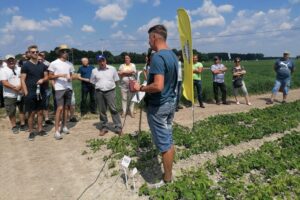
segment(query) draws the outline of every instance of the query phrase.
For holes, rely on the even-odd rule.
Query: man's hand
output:
[[[41,79],[37,81],[37,84],[41,85],[42,83],[43,85],[44,81],[45,80]]]
[[[141,87],[141,86],[137,81],[134,85],[134,90],[139,91],[140,91]]]

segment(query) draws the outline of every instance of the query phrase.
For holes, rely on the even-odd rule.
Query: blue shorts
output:
[[[147,116],[148,122],[152,135],[152,139],[154,143],[158,149],[161,153],[165,152],[169,150],[173,144],[172,131],[172,122],[174,117],[175,109],[175,101],[173,102],[168,102],[160,106],[153,106],[149,105],[148,108]]]
[[[287,95],[289,90],[290,84],[290,78],[286,78],[288,79],[283,79],[281,80],[277,79],[275,80],[275,84],[272,90],[272,93],[276,95],[280,88],[284,89],[282,91],[284,95]]]

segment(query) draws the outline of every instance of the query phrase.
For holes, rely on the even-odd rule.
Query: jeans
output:
[[[97,89],[96,92],[96,98],[98,105],[100,116],[100,130],[102,130],[104,128],[108,128],[108,120],[106,112],[107,112],[107,109],[109,109],[111,114],[114,125],[116,129],[122,128],[121,119],[116,107],[116,98],[115,89],[108,91],[104,91],[106,92]]]
[[[218,92],[219,94],[219,88],[220,88],[222,95],[222,102],[225,103],[226,103],[226,95],[227,91],[226,90],[226,86],[224,82],[223,83],[213,82],[213,87],[214,95],[216,103],[217,103],[221,102],[219,100]]]
[[[178,107],[182,93],[182,81],[178,81],[177,86],[177,92],[176,103],[176,107]]]
[[[173,143],[172,134],[172,124],[174,116],[175,108],[175,101],[173,102],[166,102],[165,104],[158,106],[153,106],[149,105],[147,111],[147,116],[148,122],[152,135],[153,142],[161,153],[168,151],[171,147]]]
[[[280,88],[283,88],[283,94],[286,95],[288,94],[290,83],[290,78],[286,78],[286,79],[279,80],[275,80],[275,84],[272,90],[272,93],[276,95]]]
[[[197,94],[197,98],[200,105],[203,104],[202,93],[202,81],[200,80],[195,80],[193,81],[194,83],[194,87],[196,87]]]
[[[80,109],[81,113],[86,113],[88,112],[87,105],[89,105],[89,108],[90,112],[95,113],[96,111],[95,93],[95,89],[93,85],[91,84],[82,84],[81,91],[81,100]],[[87,99],[89,95],[90,100],[90,104],[87,104]]]

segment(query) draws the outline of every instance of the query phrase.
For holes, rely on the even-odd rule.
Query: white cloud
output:
[[[154,6],[159,6],[161,2],[159,1],[161,0],[154,0],[153,5]]]
[[[44,31],[51,27],[55,27],[70,26],[72,23],[72,19],[68,16],[67,16],[60,14],[58,19],[54,19],[38,21],[37,21],[33,19],[27,19],[22,16],[13,16],[11,21],[10,23],[6,23],[5,27],[1,30],[4,32],[19,31]]]
[[[19,7],[15,6],[14,6],[12,7],[11,7],[4,9],[0,11],[2,14],[9,15],[13,15],[19,12],[20,11]]]
[[[300,2],[300,0],[290,0],[288,1],[292,4],[299,4]]]
[[[199,15],[203,17],[217,17],[221,15],[221,13],[225,13],[232,12],[233,8],[233,6],[228,4],[222,5],[221,4],[218,8],[212,1],[213,0],[204,0],[202,6],[194,10],[191,10],[190,13],[192,15]]]
[[[86,32],[95,32],[95,30],[92,26],[88,25],[83,25],[81,29],[81,31]]]
[[[279,10],[270,9],[270,10],[266,12],[260,11],[252,12],[254,11],[244,11],[246,10],[239,11],[236,17],[227,27],[224,31],[220,33],[220,35],[235,34],[239,33],[258,32],[274,30],[283,29],[289,29],[293,26],[292,21],[291,21],[289,16],[291,11],[290,9],[277,9]]]
[[[193,24],[191,25],[193,29],[201,28],[204,27],[217,26],[221,26],[225,25],[225,20],[223,16],[218,16],[216,17],[206,18],[202,20],[198,20],[191,23]]]
[[[118,22],[114,22],[111,26],[111,28],[115,28],[118,27],[119,22],[118,24]]]
[[[140,27],[139,27],[137,31],[141,33],[143,33],[147,32],[149,28],[155,25],[160,23],[160,17],[156,17],[152,19],[147,23],[148,24],[143,25]]]
[[[2,36],[0,42],[0,46],[5,46],[10,44],[15,40],[15,36],[11,34],[6,34]]]
[[[127,11],[123,9],[117,4],[110,4],[103,7],[100,7],[96,12],[96,18],[98,18],[102,20],[117,21],[123,21],[127,14]]]

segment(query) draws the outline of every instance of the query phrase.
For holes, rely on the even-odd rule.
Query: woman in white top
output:
[[[129,81],[131,80],[135,80],[136,71],[136,67],[135,64],[131,63],[131,59],[129,55],[124,55],[125,63],[120,65],[118,73],[119,77],[120,75],[121,82],[120,86],[121,88],[122,104],[122,108],[123,112],[121,115],[123,118],[127,113],[128,112],[127,108],[129,108],[130,113],[129,113],[132,118],[134,118],[134,104],[131,100],[134,94],[135,93],[130,92],[129,85]]]

